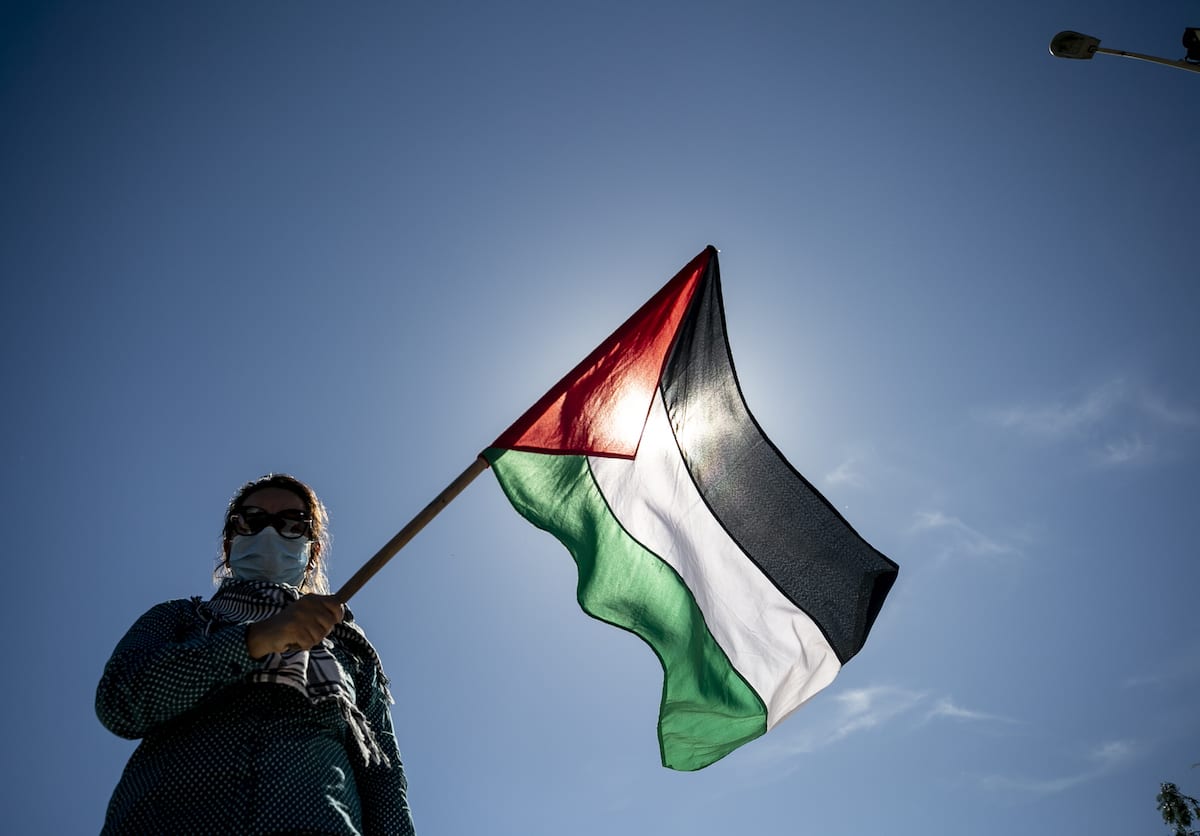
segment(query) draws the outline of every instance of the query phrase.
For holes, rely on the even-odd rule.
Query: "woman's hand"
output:
[[[272,653],[282,653],[297,650],[308,650],[319,644],[344,617],[345,608],[333,595],[304,595],[280,612],[262,621],[247,626],[246,639],[247,649],[253,658],[260,659]]]

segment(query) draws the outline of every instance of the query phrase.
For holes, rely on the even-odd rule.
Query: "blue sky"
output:
[[[866,647],[829,688],[772,733],[695,775],[661,769],[654,730],[661,678],[656,657],[634,637],[583,616],[574,601],[574,565],[560,545],[516,516],[486,473],[352,602],[376,643],[396,686],[395,714],[421,834],[863,834],[1155,833],[1160,780],[1200,796],[1200,744],[1195,471],[1200,451],[1196,144],[1200,77],[1127,60],[1057,61],[1045,49],[1056,30],[1081,29],[1113,47],[1177,57],[1195,3],[1025,2],[998,5],[927,3],[8,3],[0,7],[0,306],[10,675],[3,693],[6,829],[16,833],[94,833],[132,745],[105,732],[91,709],[95,684],[111,649],[135,618],[159,600],[209,593],[222,509],[239,483],[268,471],[289,471],[314,484],[333,514],[332,581],[342,582],[536,398],[709,242],[720,248],[729,334],[747,401],[769,436],[874,545],[901,564],[900,577]]]

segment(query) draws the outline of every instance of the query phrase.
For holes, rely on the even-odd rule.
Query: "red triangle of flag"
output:
[[[538,452],[578,454],[632,458],[636,453],[668,352],[715,249],[710,246],[695,258],[642,307],[558,383],[494,442],[493,447]]]

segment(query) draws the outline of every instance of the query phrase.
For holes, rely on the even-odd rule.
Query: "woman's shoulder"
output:
[[[194,613],[198,604],[203,600],[200,596],[194,596],[189,598],[181,598],[171,599],[152,605],[146,613],[166,613],[185,612]]]
[[[167,600],[153,605],[137,619],[137,623],[156,622],[177,622],[194,620],[198,618],[197,608],[201,601],[201,597],[197,596],[192,598],[182,598]]]

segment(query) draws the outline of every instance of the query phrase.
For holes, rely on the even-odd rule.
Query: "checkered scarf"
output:
[[[330,700],[336,701],[353,734],[364,762],[369,765],[388,763],[366,718],[354,703],[353,688],[339,662],[331,651],[335,642],[376,668],[379,682],[388,701],[392,701],[378,655],[347,608],[345,620],[335,626],[330,635],[313,649],[270,654],[263,661],[262,667],[247,676],[250,682],[283,684],[299,690],[314,704]],[[209,601],[193,598],[197,613],[204,620],[206,636],[215,626],[257,622],[276,614],[301,596],[294,587],[257,580],[249,581],[227,579]]]

